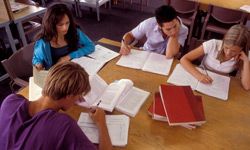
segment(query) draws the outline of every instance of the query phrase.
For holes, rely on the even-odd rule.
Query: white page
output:
[[[40,97],[43,95],[41,94],[42,92],[42,88],[35,84],[34,82],[34,78],[32,77],[30,77],[29,80],[29,100],[32,101],[36,100]]]
[[[118,53],[107,48],[100,45],[96,45],[95,47],[95,51],[88,55],[89,56],[93,58],[102,62],[106,62],[105,63],[109,61],[118,56],[119,56],[119,53]]]
[[[207,72],[208,74],[213,80],[212,84],[204,84],[200,82],[198,84],[196,88],[197,91],[201,92],[210,96],[212,96],[223,100],[227,100],[228,98],[229,89],[230,81],[230,77],[225,76],[221,75],[208,71]]]
[[[120,82],[114,82],[112,83],[108,86],[100,97],[99,99],[101,100],[101,101],[98,107],[102,108],[107,111],[112,112],[115,106],[118,102],[121,96],[126,88],[126,85],[124,83]],[[97,102],[93,105],[97,105],[99,103]]]
[[[170,76],[167,81],[169,83],[176,84],[174,85],[186,86],[190,85],[192,89],[196,89],[197,83],[198,85],[198,80],[194,77],[188,72],[179,64],[178,63]]]
[[[143,66],[147,58],[150,53],[146,51],[141,50],[137,50],[131,49],[131,52],[127,55],[122,55],[118,62],[116,64],[121,66],[137,69],[141,69]]]
[[[119,111],[120,111],[132,117],[134,117],[138,112],[142,105],[146,100],[150,93],[148,92],[135,87],[132,87],[122,99],[117,105],[115,108]]]
[[[85,100],[90,106],[97,102],[98,104],[98,99],[103,93],[108,86],[108,85],[100,76],[96,74],[96,75],[91,76],[89,77],[90,85],[91,89],[89,93],[87,93],[84,97]]]
[[[72,62],[74,62],[78,64],[85,69],[85,70],[89,75],[93,75],[95,74],[104,66],[105,62],[99,61],[91,58],[85,57],[81,57],[79,58],[73,59]]]
[[[106,121],[109,134],[109,135],[111,139],[112,145],[117,146],[123,146],[127,145],[128,137],[129,121],[129,117],[128,117],[124,115],[106,115]],[[79,118],[78,123],[79,126],[87,137],[89,138],[91,142],[95,143],[99,143],[99,136],[98,129],[94,122],[92,120],[87,113],[81,113]]]
[[[165,55],[163,55],[155,53],[150,53],[150,54],[143,67],[142,70],[155,73],[164,75],[168,75],[172,64],[173,63],[173,59],[167,59]]]
[[[245,11],[249,13],[250,13],[250,5],[244,5],[240,7],[240,9]]]
[[[42,88],[44,86],[45,80],[48,74],[48,70],[37,70],[34,66],[33,69],[33,73],[34,83],[40,87]]]

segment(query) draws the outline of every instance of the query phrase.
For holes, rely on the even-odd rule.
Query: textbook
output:
[[[212,84],[204,84],[200,82],[188,72],[179,64],[177,64],[174,70],[168,79],[167,82],[170,83],[177,85],[190,85],[193,90],[196,90],[204,94],[215,97],[222,100],[227,100],[228,98],[229,89],[230,83],[230,77],[225,76],[217,74],[213,72],[207,70],[208,75],[213,79],[213,80]],[[202,69],[197,67],[197,68],[199,71],[204,72]]]
[[[85,69],[85,70],[89,75],[93,75],[95,74],[104,66],[105,62],[101,61],[88,57],[83,56],[83,57],[72,59],[71,61],[76,63],[80,65],[81,67]]]
[[[193,96],[192,89],[188,86],[177,86],[161,84],[159,87],[160,94],[163,106],[170,126],[179,125],[200,125],[206,122],[203,108],[202,99],[199,95],[198,97],[194,95]]]
[[[106,62],[105,63],[111,60],[120,55],[120,54],[103,46],[99,45],[96,45],[95,47],[95,51],[88,55],[90,57],[102,62]]]
[[[167,122],[168,120],[168,119],[165,112],[161,98],[160,94],[159,92],[155,92],[154,96],[154,100],[150,106],[148,110],[149,115],[152,116],[152,119],[160,121],[164,121]]]
[[[128,117],[125,115],[106,115],[106,122],[108,130],[109,135],[113,146],[126,146],[128,142],[128,137],[129,121],[129,117]],[[93,122],[88,113],[81,113],[78,122],[78,124],[81,129],[91,142],[95,143],[99,143],[99,134],[98,129],[95,123]]]
[[[84,96],[85,101],[90,105],[88,106],[97,106],[107,111],[112,112],[114,108],[132,117],[136,115],[139,110],[141,106],[145,101],[149,95],[150,93],[146,91],[140,89],[133,86],[133,82],[131,80],[127,79],[123,79],[113,82],[108,85],[101,77],[96,74],[97,75],[90,76],[90,82],[91,90],[88,94]],[[81,105],[81,103],[78,104]]]
[[[130,54],[121,56],[121,57],[117,63],[115,64],[122,66],[137,69],[141,69],[144,71],[146,71],[158,74],[164,75],[168,75],[172,64],[173,63],[173,59],[168,59],[163,55],[155,53],[142,50],[137,50],[131,49],[131,50]]]
[[[72,59],[72,62],[74,62],[78,64],[86,70],[86,71],[89,75],[93,75],[97,73],[105,64],[106,63],[111,60],[120,55],[119,54],[119,53],[113,51],[100,45],[96,45],[95,47],[95,51],[88,55],[87,57],[85,56],[78,58]]]

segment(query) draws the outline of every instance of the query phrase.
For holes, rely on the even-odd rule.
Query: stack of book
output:
[[[182,126],[191,129],[195,128],[197,126],[201,126],[202,124],[206,122],[205,117],[202,101],[202,97],[194,95],[192,90],[190,86],[178,86],[161,84],[159,88],[160,92],[156,92],[154,96],[154,100],[150,107],[149,106],[148,112],[152,117],[153,119],[162,121],[166,121],[171,126]]]

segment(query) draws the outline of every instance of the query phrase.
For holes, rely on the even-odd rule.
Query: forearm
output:
[[[122,39],[124,44],[125,43],[127,45],[131,44],[135,39],[131,32],[128,32],[125,34],[124,35]]]
[[[105,125],[101,125],[98,129],[99,129],[99,136],[100,134],[99,139],[99,150],[110,150],[112,149],[112,145],[111,140],[109,136],[108,130],[106,124],[103,124]]]
[[[247,61],[243,63],[243,66],[241,74],[241,82],[244,89],[249,90],[250,90],[250,63],[247,59]]]
[[[180,44],[178,42],[178,37],[174,36],[175,37],[169,37],[166,50],[166,58],[172,58],[177,54],[178,54],[180,48]]]
[[[202,75],[202,73],[198,70],[196,68],[191,62],[191,60],[188,60],[185,56],[181,58],[180,62],[184,69],[186,70],[193,76],[198,80],[199,80]]]

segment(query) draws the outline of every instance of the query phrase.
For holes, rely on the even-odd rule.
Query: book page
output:
[[[143,66],[147,58],[150,53],[146,51],[141,50],[137,50],[131,49],[131,52],[127,55],[122,55],[118,62],[116,64],[121,66],[137,69],[141,69]]]
[[[29,101],[33,101],[38,99],[38,98],[42,96],[41,92],[42,94],[42,88],[38,86],[38,85],[34,83],[34,77],[30,77],[29,80]]]
[[[250,5],[244,5],[240,7],[240,9],[249,13],[250,13]]]
[[[230,81],[230,77],[217,74],[210,71],[207,71],[208,74],[213,80],[212,84],[204,84],[200,82],[198,84],[196,88],[197,91],[201,92],[210,96],[212,96],[223,100],[227,100],[228,98],[229,89]]]
[[[118,82],[114,82],[110,84],[109,84],[103,93],[99,98],[99,99],[100,100],[93,104],[96,106],[98,105],[98,102],[99,104],[98,108],[99,107],[104,109],[104,110],[112,112],[115,106],[119,100],[119,99],[123,92],[126,87],[126,85]],[[100,101],[101,101],[100,104],[99,101]]]
[[[142,105],[146,100],[150,93],[148,92],[135,87],[132,87],[117,105],[115,108],[119,111],[120,111],[132,117],[134,117],[138,112]]]
[[[109,135],[111,139],[112,145],[117,146],[123,146],[127,145],[128,137],[129,121],[129,117],[128,117],[124,115],[106,115],[106,121]],[[78,124],[81,129],[91,142],[95,143],[99,143],[99,134],[97,126],[95,124],[90,117],[88,113],[81,113],[78,122]]]
[[[107,48],[100,45],[96,45],[95,47],[95,51],[88,55],[89,56],[99,61],[107,63],[105,62],[107,62],[120,55],[120,54]]]
[[[150,53],[150,54],[143,67],[142,70],[145,71],[151,72],[163,75],[168,75],[172,64],[173,63],[173,59],[167,59],[165,55],[163,55],[155,53]]]
[[[74,62],[78,64],[85,69],[85,70],[89,75],[93,75],[95,74],[104,66],[105,62],[104,62],[97,60],[87,57],[79,57],[81,58],[72,59],[72,62]]]
[[[89,93],[87,93],[84,97],[85,100],[90,106],[97,102],[98,104],[98,100],[99,98],[103,93],[107,87],[108,85],[100,76],[96,74],[96,75],[91,76],[89,77],[90,85],[91,89]]]
[[[198,80],[194,77],[181,66],[181,64],[177,64],[174,70],[170,76],[167,81],[168,83],[172,83],[172,84],[185,86],[186,85],[190,85],[193,90],[196,89],[197,83],[198,85]]]
[[[43,88],[45,81],[46,78],[48,74],[48,71],[46,70],[39,70],[41,71],[37,70],[34,66],[33,68],[33,73],[34,83],[40,87]]]

